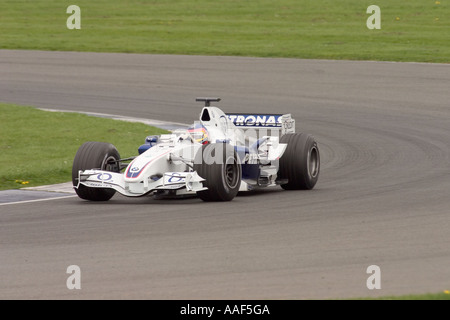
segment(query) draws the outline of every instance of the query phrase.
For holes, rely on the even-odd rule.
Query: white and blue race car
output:
[[[112,144],[101,142],[86,142],[78,150],[73,161],[72,180],[75,191],[80,198],[93,201],[107,201],[117,192],[128,197],[138,197],[148,195],[159,197],[195,195],[205,201],[231,201],[238,192],[279,185],[284,189],[290,190],[311,189],[315,186],[319,176],[320,164],[319,148],[313,136],[305,133],[295,133],[295,121],[290,114],[226,114],[217,107],[211,106],[211,102],[219,102],[220,98],[196,98],[205,104],[198,120],[186,130],[180,129],[168,134],[147,137],[144,145],[139,147],[137,156],[122,159],[117,149]]]

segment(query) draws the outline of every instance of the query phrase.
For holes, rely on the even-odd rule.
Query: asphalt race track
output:
[[[220,96],[223,100],[217,105],[227,112],[291,113],[296,120],[297,130],[312,133],[319,142],[322,164],[319,182],[313,191],[284,191],[280,188],[242,194],[229,203],[205,203],[197,199],[174,200],[130,199],[117,195],[108,203],[92,203],[73,197],[0,206],[0,299],[317,299],[362,297],[439,292],[450,288],[450,65],[434,64],[214,57],[22,51],[0,51],[0,101],[57,109],[105,113],[185,123],[196,121],[202,105],[195,102],[196,96]],[[78,265],[81,270],[81,290],[67,290],[68,265]],[[369,290],[366,285],[370,265],[379,265],[381,272],[381,289]],[[129,141],[138,147],[143,141]]]

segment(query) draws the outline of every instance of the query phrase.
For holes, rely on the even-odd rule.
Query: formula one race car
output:
[[[74,189],[80,198],[95,201],[107,201],[117,192],[128,197],[151,195],[162,198],[171,196],[196,195],[204,201],[231,201],[238,192],[279,185],[286,190],[312,189],[318,180],[320,165],[319,148],[313,136],[305,133],[295,133],[295,121],[290,114],[226,114],[217,107],[210,106],[210,102],[219,102],[220,98],[196,98],[205,104],[200,114],[200,119],[186,130],[178,129],[169,134],[147,137],[144,144],[139,147],[138,156],[121,159],[118,151],[112,144],[101,142],[86,142],[78,150],[73,161],[72,178]]]

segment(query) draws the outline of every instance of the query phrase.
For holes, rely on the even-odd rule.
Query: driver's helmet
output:
[[[206,128],[200,123],[195,123],[195,124],[191,126],[188,128],[188,132],[193,141],[196,142],[203,144],[207,144],[208,142],[208,132]]]

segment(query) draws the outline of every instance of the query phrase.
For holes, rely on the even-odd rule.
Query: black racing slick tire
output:
[[[198,152],[195,158],[194,165],[194,169],[200,177],[204,178],[203,185],[209,189],[197,192],[198,197],[204,201],[210,202],[213,201],[231,201],[237,194],[240,187],[242,175],[242,167],[234,147],[229,144],[223,143],[215,143],[204,145]]]
[[[278,175],[280,180],[287,180],[288,182],[280,185],[284,190],[309,190],[314,188],[318,180],[320,169],[320,158],[319,149],[317,143],[312,135],[304,133],[292,133],[290,134],[286,134],[281,137],[280,142],[287,144],[287,147],[279,162],[279,171]]]
[[[78,184],[78,172],[92,169],[96,169],[113,172],[120,172],[120,166],[118,161],[120,157],[119,153],[116,148],[112,144],[101,142],[87,142],[81,145],[76,154],[73,162],[72,173],[72,181],[75,188]],[[102,188],[93,188],[82,185],[79,185],[75,190],[78,196],[82,199],[93,201],[106,201],[112,198],[116,191],[112,189]]]

